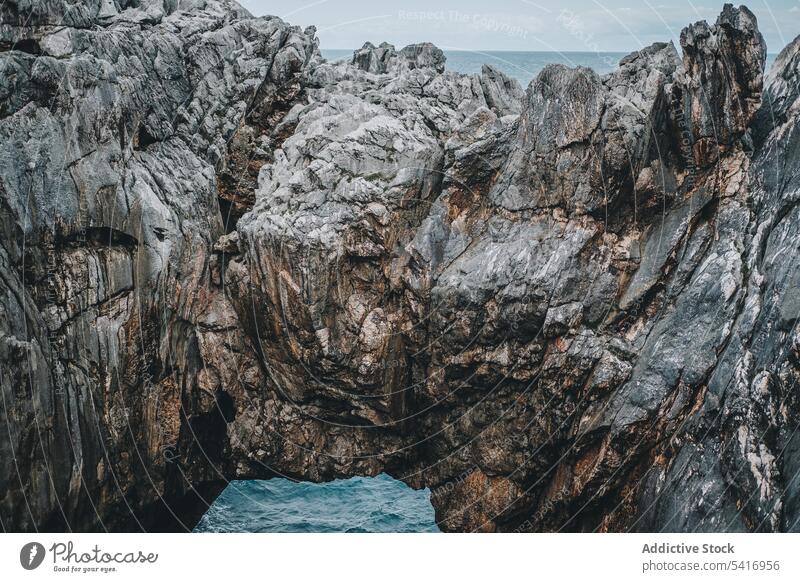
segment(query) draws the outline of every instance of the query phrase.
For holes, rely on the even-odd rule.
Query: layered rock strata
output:
[[[363,45],[348,63],[322,60],[313,28],[302,30],[273,17],[254,18],[230,0],[116,0],[27,2],[8,0],[0,9],[0,520],[4,530],[178,530],[191,528],[228,480],[281,476],[316,481],[386,472],[417,488],[428,487],[441,529],[452,531],[792,531],[800,528],[797,376],[800,364],[797,176],[799,41],[787,45],[765,77],[766,47],[751,11],[726,5],[714,26],[701,21],[682,31],[680,54],[672,44],[655,44],[625,57],[611,74],[551,64],[525,90],[492,66],[473,76],[447,71],[443,53],[433,45]]]

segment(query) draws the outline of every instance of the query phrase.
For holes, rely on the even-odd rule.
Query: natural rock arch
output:
[[[229,0],[184,2],[70,3],[57,0],[25,9],[13,0],[0,7],[0,59],[8,88],[0,102],[0,363],[0,517],[4,530],[144,530],[190,528],[228,479],[283,475],[314,481],[385,471],[415,487],[428,487],[443,530],[789,530],[798,528],[795,378],[798,374],[796,212],[795,114],[798,42],[783,50],[763,86],[765,44],[748,9],[726,6],[714,27],[698,22],[683,31],[681,58],[673,45],[657,44],[628,56],[608,75],[556,65],[544,69],[525,92],[491,66],[474,76],[445,71],[443,53],[429,44],[405,48],[365,45],[348,64],[322,61],[313,29],[301,30],[274,18],[253,18]]]

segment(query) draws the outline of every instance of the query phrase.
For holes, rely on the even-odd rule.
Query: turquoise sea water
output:
[[[628,53],[622,52],[542,52],[484,51],[445,51],[446,67],[450,70],[467,74],[479,73],[483,64],[492,64],[511,77],[517,79],[524,89],[547,64],[558,63],[573,67],[578,65],[590,67],[600,74],[608,73],[617,67],[619,60]],[[329,60],[349,59],[354,52],[349,49],[322,49],[322,55]],[[770,54],[767,58],[767,68],[776,55]]]
[[[438,532],[428,490],[415,491],[401,482],[383,474],[372,478],[354,478],[322,484],[296,483],[283,478],[266,481],[232,481],[212,505],[195,528],[196,532],[422,532]]]

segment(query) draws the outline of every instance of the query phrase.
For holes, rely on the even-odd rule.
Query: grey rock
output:
[[[362,48],[354,52],[351,64],[361,70],[375,74],[398,73],[405,71],[430,68],[438,73],[444,72],[446,58],[441,50],[431,43],[425,43],[409,45],[398,51],[391,44],[384,42],[377,47],[368,41]]]
[[[497,112],[500,116],[509,115],[518,115],[521,111],[523,96],[523,91],[516,80],[508,77],[493,65],[483,65],[480,79],[488,107]]]
[[[0,522],[5,530],[178,530],[191,527],[229,479],[287,477],[315,481],[387,472],[417,488],[429,487],[441,528],[453,531],[797,531],[800,514],[797,378],[800,371],[798,279],[798,87],[800,40],[787,46],[763,82],[764,42],[748,9],[726,6],[716,24],[694,23],[681,34],[682,60],[672,44],[658,43],[627,56],[610,75],[552,64],[525,91],[491,66],[474,76],[446,71],[443,53],[432,45],[363,45],[349,62],[325,62],[312,28],[301,30],[275,18],[254,18],[230,0],[171,0],[26,3],[10,0],[0,10],[0,201]]]

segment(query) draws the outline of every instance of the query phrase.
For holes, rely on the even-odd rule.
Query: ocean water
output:
[[[322,484],[296,483],[286,479],[274,479],[267,481],[232,481],[214,502],[195,528],[194,532],[313,532],[317,533],[334,532],[438,532],[428,489],[417,491],[385,474],[370,478],[359,477]]]
[[[599,74],[605,74],[615,69],[622,57],[626,56],[629,52],[524,52],[502,51],[445,51],[446,68],[453,71],[468,74],[479,73],[483,64],[492,64],[509,76],[518,80],[523,88],[527,87],[531,80],[548,64],[558,63],[573,67],[578,65],[592,68]],[[349,49],[322,49],[322,55],[329,60],[349,59],[354,51]],[[771,53],[767,57],[767,69],[770,66],[776,55]]]
[[[548,64],[561,63],[570,66],[580,65],[590,67],[600,74],[613,70],[625,53],[569,52],[524,52],[502,51],[445,51],[446,67],[450,70],[467,74],[480,73],[483,64],[490,64],[519,81],[523,88]],[[337,49],[322,50],[322,55],[329,60],[349,59],[353,55],[353,50]]]

